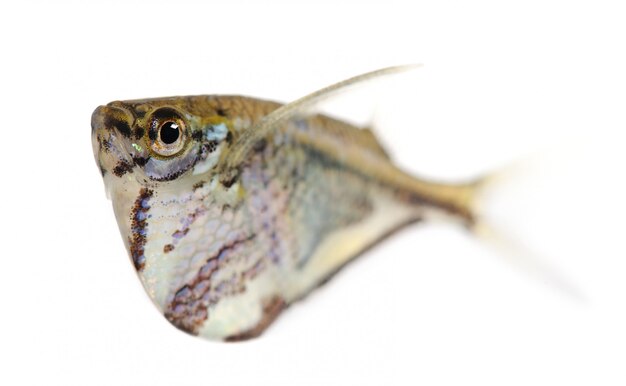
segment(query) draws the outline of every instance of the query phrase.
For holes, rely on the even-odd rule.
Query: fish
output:
[[[461,183],[445,183],[418,178],[396,166],[371,129],[357,126],[311,110],[317,103],[353,86],[407,69],[403,67],[391,67],[352,77],[287,104],[238,95],[199,95],[116,101],[98,107],[91,116],[92,148],[126,248],[143,287],[160,312],[175,327],[190,334],[212,340],[235,341],[254,338],[262,334],[285,309],[325,283],[352,260],[399,229],[443,215],[469,228],[478,223],[474,203],[483,178]]]

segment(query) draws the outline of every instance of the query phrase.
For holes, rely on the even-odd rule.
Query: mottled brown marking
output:
[[[228,173],[226,172],[222,173],[220,180],[220,181],[224,187],[229,188],[237,181],[239,177],[239,173],[233,170]]]
[[[109,153],[111,149],[111,144],[108,138],[106,139],[101,136],[98,136],[97,139],[99,145],[99,149],[103,152],[105,153]]]
[[[134,137],[138,140],[142,138],[145,134],[145,129],[141,127],[138,127],[135,131]]]
[[[113,170],[112,173],[118,177],[121,177],[127,173],[132,173],[133,171],[133,165],[129,163],[124,161],[120,161]]]
[[[265,331],[270,324],[275,320],[288,305],[282,297],[276,295],[264,301],[263,308],[263,314],[256,326],[246,331],[225,338],[225,341],[230,342],[235,342],[255,338]]]
[[[134,164],[141,167],[146,166],[144,165],[148,162],[148,158],[146,157],[144,157],[134,156],[133,159]]]
[[[178,230],[173,233],[172,236],[177,239],[183,238],[189,231],[189,229],[188,227],[181,230]]]
[[[183,228],[179,229],[172,233],[173,240],[171,244],[175,245],[184,237],[188,234],[191,226],[196,220],[200,216],[205,213],[206,210],[203,208],[198,208],[187,216],[183,222]]]
[[[175,249],[175,246],[171,244],[164,245],[163,252],[167,254],[168,253]]]
[[[131,232],[129,237],[130,253],[133,262],[136,269],[139,271],[143,269],[145,262],[144,248],[147,240],[146,238],[148,213],[150,208],[149,203],[149,199],[153,196],[153,191],[143,188],[136,200],[131,212]]]
[[[204,145],[205,148],[207,152],[211,153],[216,150],[219,143],[216,141],[210,141],[205,144]]]
[[[164,315],[172,324],[181,330],[196,336],[199,329],[208,318],[208,310],[210,306],[217,304],[222,296],[231,296],[245,291],[245,279],[242,275],[231,278],[232,283],[219,282],[215,284],[213,276],[220,268],[228,264],[235,254],[238,247],[254,238],[254,235],[236,240],[232,243],[222,246],[198,271],[197,275],[189,282],[180,288],[167,308]],[[223,287],[228,287],[226,292],[220,292]]]
[[[254,144],[253,149],[256,152],[262,152],[267,146],[267,141],[264,137],[263,139],[261,139]]]
[[[122,115],[122,117],[119,116],[123,113],[115,110],[111,110],[104,118],[104,123],[107,128],[115,127],[119,133],[128,138],[130,138],[131,134],[131,129],[129,124]]]
[[[193,139],[198,142],[200,142],[203,140],[204,136],[204,134],[202,130],[197,130],[192,133],[192,139]]]
[[[145,116],[147,112],[145,108],[145,106],[139,106],[139,107],[134,109],[136,117],[139,119],[143,119]]]

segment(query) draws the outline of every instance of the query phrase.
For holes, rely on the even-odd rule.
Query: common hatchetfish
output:
[[[472,199],[481,180],[456,185],[429,182],[415,177],[396,167],[370,129],[357,127],[321,114],[305,113],[313,104],[346,87],[396,71],[401,68],[388,68],[358,76],[325,88],[289,104],[283,104],[242,96],[188,96],[112,102],[96,109],[91,118],[93,150],[125,244],[143,286],[164,316],[176,327],[188,333],[212,339],[239,340],[259,336],[285,308],[325,282],[345,264],[382,239],[405,225],[427,219],[432,215],[445,214],[469,226],[476,222]]]

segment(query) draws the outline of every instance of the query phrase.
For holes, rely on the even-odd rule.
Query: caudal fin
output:
[[[582,292],[553,265],[548,257],[535,250],[521,238],[516,236],[505,229],[501,216],[509,209],[516,204],[515,200],[511,201],[501,199],[512,191],[531,188],[535,177],[541,169],[536,167],[538,157],[530,157],[512,164],[471,184],[473,190],[469,196],[468,207],[472,220],[468,227],[484,244],[496,251],[498,255],[521,271],[571,297],[581,301],[585,300]],[[505,205],[500,204],[505,201]]]

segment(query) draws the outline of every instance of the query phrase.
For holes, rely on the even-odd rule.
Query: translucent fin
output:
[[[540,255],[518,240],[503,232],[496,227],[485,221],[478,221],[472,229],[473,233],[488,246],[496,250],[501,257],[518,269],[549,286],[566,295],[578,301],[583,302],[586,300],[584,295],[580,289],[563,275],[558,269],[548,263],[546,257]]]
[[[386,150],[382,145],[374,133],[370,128],[364,128],[361,130],[362,136],[367,142],[368,148],[380,155],[388,160],[392,159],[389,154]]]
[[[516,268],[573,299],[583,302],[587,300],[581,290],[560,271],[549,263],[549,259],[531,248],[505,231],[502,226],[498,226],[497,216],[489,216],[486,210],[491,200],[502,194],[505,186],[523,181],[527,182],[538,170],[532,171],[538,161],[538,157],[529,157],[514,163],[503,169],[480,180],[476,184],[472,199],[471,208],[475,220],[470,229],[475,235],[489,247],[497,251],[500,256]]]
[[[231,150],[222,162],[222,173],[233,170],[238,167],[257,142],[268,135],[271,131],[276,129],[281,123],[305,111],[321,101],[328,99],[337,93],[357,84],[359,84],[388,75],[396,74],[420,67],[422,66],[418,64],[414,65],[410,65],[390,67],[363,74],[337,83],[319,90],[290,103],[282,106],[263,118],[259,123],[242,132],[233,145]]]

